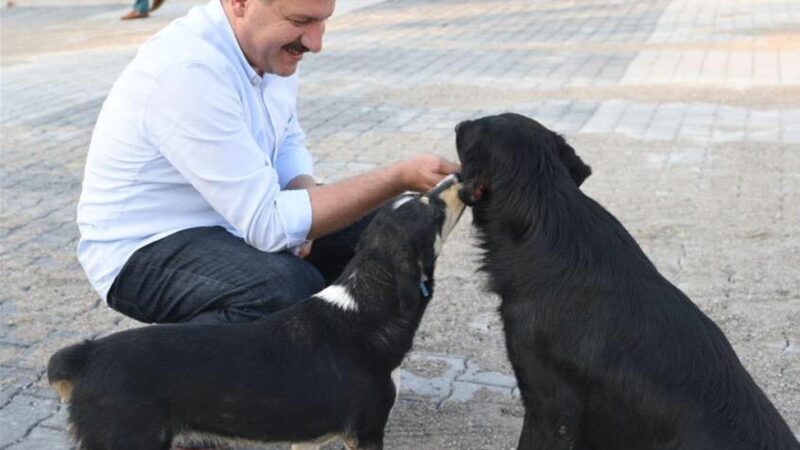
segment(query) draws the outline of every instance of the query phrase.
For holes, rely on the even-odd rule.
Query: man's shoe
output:
[[[121,20],[130,20],[135,19],[146,18],[149,16],[148,12],[140,12],[136,10],[133,10],[121,17]]]
[[[149,10],[151,12],[156,10],[163,4],[165,0],[154,0],[152,6]]]

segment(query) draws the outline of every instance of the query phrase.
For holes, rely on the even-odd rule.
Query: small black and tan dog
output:
[[[220,444],[253,446],[269,442],[305,443],[304,448],[339,438],[351,449],[381,449],[385,425],[397,392],[391,376],[411,347],[413,338],[432,293],[435,261],[442,244],[462,214],[465,205],[457,198],[460,185],[452,175],[426,195],[401,197],[381,210],[360,239],[354,258],[334,284],[319,293],[264,320],[243,324],[217,325],[190,324],[150,326],[126,331],[61,349],[49,360],[48,379],[69,407],[69,428],[82,450],[167,450],[172,445]]]
[[[473,217],[483,251],[482,270],[489,275],[489,289],[499,294],[508,354],[517,378],[525,408],[524,424],[519,449],[558,450],[798,450],[800,446],[779,414],[742,365],[720,329],[656,269],[624,227],[609,212],[578,189],[591,172],[562,137],[529,118],[515,114],[504,114],[460,123],[456,129],[457,150],[463,166],[462,200],[473,207]]]

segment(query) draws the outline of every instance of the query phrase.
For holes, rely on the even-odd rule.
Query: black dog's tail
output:
[[[66,403],[70,401],[75,385],[84,372],[93,343],[90,340],[64,348],[55,353],[49,360],[47,372],[48,376],[48,380],[51,385],[58,394],[62,402]]]

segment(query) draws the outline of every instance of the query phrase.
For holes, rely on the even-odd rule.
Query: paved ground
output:
[[[665,274],[689,294],[726,332],[744,363],[796,431],[800,432],[800,131],[800,4],[795,0],[576,0],[559,2],[532,0],[394,0],[390,2],[340,0],[340,10],[330,22],[325,51],[303,62],[301,117],[322,176],[329,181],[425,150],[454,157],[453,125],[460,120],[508,110],[525,113],[566,134],[595,172],[584,188],[622,220]],[[110,85],[143,40],[192,5],[171,0],[151,19],[128,24],[116,20],[128,7],[126,2],[71,1],[68,6],[37,0],[18,0],[17,7],[2,9],[2,172],[0,330],[0,449],[66,449],[63,411],[43,380],[45,361],[54,350],[68,343],[138,325],[106,309],[90,289],[75,258],[75,207],[92,125]],[[452,449],[512,448],[522,413],[502,345],[496,298],[483,293],[467,217],[447,246],[438,270],[439,289],[404,368],[405,389],[388,427],[387,448]]]

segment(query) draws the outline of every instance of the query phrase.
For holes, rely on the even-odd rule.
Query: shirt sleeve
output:
[[[305,241],[311,226],[312,217],[310,199],[307,190],[293,190],[281,191],[276,169],[270,165],[270,159],[257,144],[246,122],[242,101],[235,88],[233,75],[200,62],[187,62],[171,66],[160,75],[149,99],[143,126],[157,148],[188,181],[241,235],[248,244],[263,251],[275,252],[301,244]]]
[[[279,181],[281,188],[285,188],[292,180],[301,175],[308,175],[313,177],[313,159],[305,144],[305,135],[300,126],[298,120],[296,109],[289,122],[286,136],[282,145],[279,149],[275,164],[279,177]]]

